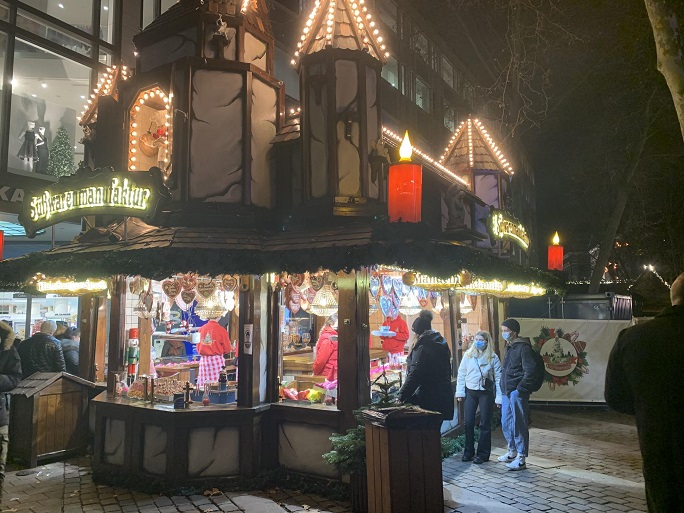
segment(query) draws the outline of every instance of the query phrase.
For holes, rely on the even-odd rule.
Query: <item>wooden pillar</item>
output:
[[[280,367],[280,302],[279,298],[280,292],[278,285],[274,286],[268,283],[268,299],[269,301],[267,314],[268,326],[269,331],[267,341],[267,373],[266,402],[273,403],[277,402],[279,397]]]
[[[104,296],[98,297],[97,320],[97,328],[95,336],[95,347],[94,364],[95,382],[103,382],[105,379],[105,356],[108,339],[108,299]]]
[[[459,341],[461,341],[461,336],[462,332],[461,327],[460,300],[460,294],[452,290],[448,291],[448,302],[449,314],[451,321],[455,328],[455,339],[452,356],[452,364],[455,369],[454,376],[456,379],[458,376],[458,368],[460,364],[462,356],[462,348],[459,348]],[[464,402],[457,402],[458,418],[458,425],[462,425],[464,417]]]
[[[149,373],[151,358],[152,332],[153,333],[152,319],[138,318],[139,338],[139,350],[140,350],[137,376],[150,374]]]
[[[337,405],[343,414],[341,429],[346,429],[357,425],[357,421],[352,412],[370,402],[370,383],[369,338],[370,334],[369,319],[369,273],[367,267],[349,274],[339,274],[337,279],[339,296],[338,311],[338,400]]]
[[[262,287],[267,286],[262,278],[254,276],[241,276],[240,280],[239,307],[239,325],[238,388],[238,406],[245,407],[252,407],[260,404],[260,360],[262,343],[262,336],[266,337],[268,333],[262,333],[261,324],[262,315],[261,310],[262,304],[261,295]],[[245,344],[246,331],[251,331],[251,343],[249,347]]]
[[[492,337],[494,352],[500,357],[502,356],[500,351],[499,332],[500,324],[501,320],[499,314],[499,301],[496,297],[489,295],[486,296],[489,309],[489,317],[490,327],[489,331]]]
[[[95,381],[95,358],[96,350],[99,297],[94,294],[87,294],[79,297],[79,316],[80,322],[79,327],[80,333],[79,356],[79,368],[78,372],[79,376],[90,381]]]
[[[107,391],[114,394],[116,387],[115,374],[122,372],[124,368],[125,336],[124,338],[125,324],[125,305],[126,277],[122,275],[116,275],[112,281],[109,334],[108,360]]]

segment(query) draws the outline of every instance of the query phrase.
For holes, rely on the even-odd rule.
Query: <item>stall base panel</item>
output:
[[[158,475],[164,475],[166,471],[167,459],[167,440],[168,436],[166,430],[158,426],[146,425],[144,428],[143,453],[142,467],[147,473]]]
[[[320,456],[332,449],[330,438],[332,429],[303,424],[282,423],[279,428],[279,461],[282,466],[298,471],[326,477],[337,478],[339,474]]]
[[[216,476],[231,476],[239,474],[240,437],[238,428],[233,427],[229,428],[202,428],[192,429],[189,434],[188,457],[188,476],[192,478]]]
[[[103,454],[104,462],[113,465],[123,465],[125,460],[125,444],[126,424],[124,420],[107,418],[105,422],[105,430]]]

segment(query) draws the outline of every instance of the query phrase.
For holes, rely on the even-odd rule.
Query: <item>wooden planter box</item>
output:
[[[67,373],[36,373],[19,383],[16,389],[11,392],[9,456],[19,460],[30,467],[36,467],[41,460],[65,456],[85,451],[88,441],[88,402],[96,388],[95,384]]]

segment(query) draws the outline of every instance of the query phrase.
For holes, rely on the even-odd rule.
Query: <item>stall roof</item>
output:
[[[39,273],[52,277],[103,278],[118,274],[139,275],[155,279],[163,279],[175,274],[189,272],[217,276],[225,273],[238,274],[262,274],[276,272],[297,273],[322,269],[341,271],[376,265],[394,266],[441,278],[450,277],[465,270],[482,280],[504,280],[520,284],[531,284],[548,289],[563,290],[564,284],[560,278],[547,272],[514,264],[498,258],[491,253],[451,241],[435,239],[426,225],[379,222],[373,225],[353,223],[341,227],[258,233],[251,229],[227,228],[158,228],[145,225],[139,221],[128,226],[128,241],[121,240],[121,228],[89,230],[73,243],[50,250],[0,262],[0,286],[12,289],[24,288],[32,277]]]
[[[21,381],[10,393],[12,395],[22,395],[30,397],[40,392],[61,378],[63,378],[78,384],[93,388],[97,387],[94,383],[65,372],[57,372],[55,373],[36,373]]]

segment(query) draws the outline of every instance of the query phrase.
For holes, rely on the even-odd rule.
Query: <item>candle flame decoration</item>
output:
[[[556,231],[554,236],[552,240],[553,245],[558,246],[560,243],[560,239],[557,231]]]
[[[410,141],[408,131],[406,131],[404,138],[401,144],[399,154],[400,152],[400,161],[404,162],[405,161],[411,161],[412,154],[413,152],[413,148]]]

